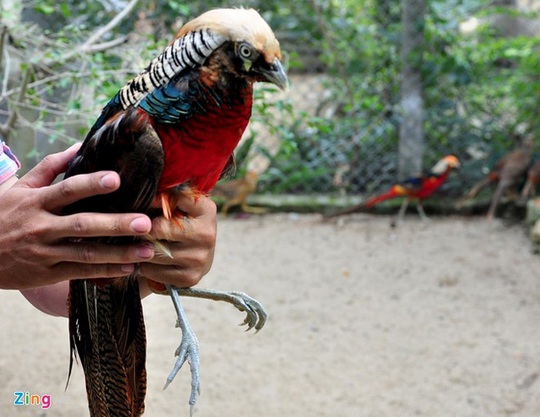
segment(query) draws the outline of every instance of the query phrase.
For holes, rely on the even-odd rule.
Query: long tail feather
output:
[[[363,204],[365,208],[371,208],[380,203],[386,200],[401,196],[403,196],[403,194],[398,193],[396,189],[396,187],[392,187],[390,190],[385,193],[371,197],[365,202]]]
[[[345,215],[361,212],[370,208],[383,201],[393,198],[401,196],[396,190],[394,186],[390,190],[385,193],[378,195],[372,197],[362,203],[331,214],[325,215],[325,218],[328,219],[340,216]]]
[[[146,375],[145,364],[146,346],[145,329],[137,279],[133,277],[121,279],[105,284],[96,284],[91,281],[75,280],[70,282],[70,310],[71,364],[76,351],[84,370],[87,393],[91,417],[138,417],[143,413],[146,388]]]

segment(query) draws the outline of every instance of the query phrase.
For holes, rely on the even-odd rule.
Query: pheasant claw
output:
[[[178,295],[209,299],[216,301],[223,301],[231,304],[236,307],[239,311],[246,313],[246,317],[241,325],[247,325],[246,331],[253,329],[257,332],[262,329],[266,322],[268,315],[262,304],[250,296],[242,292],[229,291],[231,292],[194,288],[176,288]]]

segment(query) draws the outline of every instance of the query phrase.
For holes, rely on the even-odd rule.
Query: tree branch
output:
[[[354,96],[352,87],[349,80],[349,77],[343,63],[343,59],[341,58],[340,51],[336,45],[334,36],[331,32],[326,22],[319,4],[317,0],[311,0],[311,3],[317,17],[319,27],[327,43],[327,54],[331,57],[333,65],[344,84],[350,104],[354,104]]]
[[[102,43],[96,44],[98,40],[115,27],[119,25],[122,20],[132,11],[138,2],[138,0],[131,0],[129,4],[109,22],[109,23],[95,31],[85,42],[64,54],[52,59],[45,59],[38,65],[41,67],[50,67],[56,64],[62,64],[68,61],[77,55],[81,55],[87,53],[93,53],[103,51],[117,46],[126,41],[127,36],[121,36],[116,39]]]
[[[122,20],[130,13],[137,4],[138,0],[131,0],[131,2],[109,22],[109,23],[95,31],[94,34],[89,37],[86,42],[82,45],[82,49],[84,50],[93,44],[99,39],[114,28],[119,25]]]
[[[18,112],[17,105],[23,102],[26,95],[27,88],[30,80],[31,74],[31,68],[29,65],[25,72],[16,101],[11,109],[7,120],[4,124],[0,125],[0,134],[7,145],[8,143],[10,134],[16,123],[18,118]]]
[[[3,25],[2,24],[0,31],[0,67],[2,66],[2,62],[4,50],[5,42],[5,37],[7,33],[7,27]]]
[[[82,51],[86,52],[91,53],[99,52],[110,49],[119,45],[126,42],[128,37],[126,36],[122,36],[120,37],[110,41],[88,46]]]
[[[2,26],[0,37],[0,66],[4,66],[4,74],[2,82],[2,92],[4,92],[7,88],[9,78],[10,68],[9,55],[7,52],[5,55],[6,49],[6,36],[8,32],[8,28],[6,26]],[[3,61],[5,57],[5,63]]]

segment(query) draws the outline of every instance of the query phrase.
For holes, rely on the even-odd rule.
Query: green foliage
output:
[[[488,16],[486,9],[470,9],[456,8],[456,14],[449,14],[447,10],[435,9],[428,20],[427,31],[428,45],[432,46],[426,54],[424,71],[426,106],[426,129],[432,162],[443,152],[451,151],[459,156],[466,163],[463,174],[464,186],[478,180],[483,174],[482,166],[487,167],[506,150],[516,147],[525,133],[532,133],[539,137],[540,127],[536,114],[540,104],[540,87],[538,74],[540,70],[539,37],[504,37],[497,34],[492,25],[482,24],[471,34],[463,34],[459,30],[457,18],[472,18],[477,10],[481,16]],[[497,14],[506,9],[497,8]],[[514,11],[509,11],[509,15],[514,15]],[[480,163],[475,161],[481,157]],[[467,165],[471,167],[468,172]]]
[[[399,122],[401,24],[400,19],[400,3],[395,1],[337,2],[319,1],[319,31],[324,34],[322,59],[331,77],[327,87],[331,92],[329,99],[321,103],[319,117],[328,108],[336,109],[329,118],[313,117],[291,126],[283,145],[285,149],[276,155],[269,173],[268,190],[325,192],[337,189],[332,180],[339,167],[347,163],[351,169],[345,176],[346,191],[360,192],[380,187],[380,175],[387,175],[385,182],[395,181],[397,130]],[[432,166],[442,154],[453,153],[466,163],[461,180],[461,188],[477,180],[501,153],[518,145],[521,137],[528,132],[540,139],[540,120],[537,115],[540,104],[540,46],[538,37],[502,37],[488,23],[491,15],[505,13],[511,16],[524,16],[513,9],[491,8],[483,1],[440,0],[431,2],[425,16],[425,47],[422,53],[422,65],[425,106],[426,166]],[[460,30],[460,24],[475,17],[488,19],[468,35]],[[289,154],[291,148],[298,152],[293,158]],[[298,178],[302,172],[305,180]],[[321,149],[333,149],[325,153]]]
[[[298,112],[288,100],[269,100],[267,96],[256,97],[253,116],[281,141],[278,151],[271,151],[258,142],[256,131],[239,152],[239,169],[243,170],[253,154],[262,152],[272,163],[260,180],[262,190],[272,192],[371,192],[396,179],[401,66],[401,2],[394,0],[305,0],[231,0],[226,6],[256,8],[267,19],[279,38],[292,74],[325,73],[325,86],[313,113]],[[516,9],[493,7],[485,0],[435,0],[427,3],[425,19],[425,46],[421,53],[425,108],[426,166],[431,166],[443,153],[454,153],[472,169],[463,178],[463,186],[474,181],[501,152],[515,146],[525,132],[540,138],[540,46],[538,37],[505,37],[496,32],[498,27],[489,24],[491,16],[505,14],[517,18],[525,15]],[[137,72],[166,45],[182,23],[208,9],[223,6],[222,1],[190,2],[156,0],[140,1],[128,17],[99,41],[108,42],[126,35],[143,37],[136,41],[100,51],[73,54],[95,30],[111,20],[129,1],[108,2],[36,0],[25,4],[25,18],[10,30],[10,44],[23,56],[20,73],[31,67],[34,75],[24,100],[40,122],[25,122],[39,132],[37,143],[54,141],[66,144],[82,138],[101,108],[132,75]],[[17,96],[17,79],[12,81],[4,97],[10,107]],[[460,24],[473,18],[479,19],[479,25],[471,34],[460,31]],[[45,154],[49,148],[39,147],[38,153]],[[342,169],[340,179],[335,174]]]

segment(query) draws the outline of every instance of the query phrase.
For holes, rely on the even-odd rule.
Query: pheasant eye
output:
[[[239,53],[241,57],[245,59],[249,59],[252,57],[253,53],[253,51],[251,47],[245,44],[241,44],[239,47]]]

